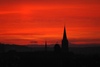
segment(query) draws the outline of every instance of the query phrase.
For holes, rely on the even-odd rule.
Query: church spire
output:
[[[68,42],[66,34],[66,29],[64,25],[64,30],[62,42],[62,51],[64,52],[68,52]]]
[[[66,29],[64,25],[64,27],[63,37],[63,41],[65,39],[67,39],[66,33]]]

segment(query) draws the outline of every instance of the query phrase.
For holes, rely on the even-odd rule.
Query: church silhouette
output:
[[[62,51],[64,52],[68,52],[68,40],[66,34],[66,28],[64,26],[64,30],[62,42]]]
[[[55,44],[54,49],[56,52],[62,51],[63,52],[68,52],[69,51],[68,48],[68,41],[66,33],[66,27],[64,27],[63,35],[61,47],[60,46],[59,44]]]

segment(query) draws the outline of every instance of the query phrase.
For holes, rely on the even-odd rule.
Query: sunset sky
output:
[[[66,26],[67,36],[68,39],[70,43],[75,44],[100,44],[100,0],[0,0],[0,41],[1,43],[16,44],[26,45],[27,44],[44,44],[45,40],[46,41],[50,44],[60,43],[62,39],[64,25]]]

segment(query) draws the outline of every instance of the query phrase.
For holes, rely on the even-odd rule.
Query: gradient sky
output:
[[[67,34],[68,39],[70,43],[77,44],[100,44],[100,0],[0,0],[0,41],[1,43],[18,44],[31,44],[33,43],[42,44],[46,41],[50,44],[60,43],[62,39],[63,33],[63,29],[64,25],[66,26]]]

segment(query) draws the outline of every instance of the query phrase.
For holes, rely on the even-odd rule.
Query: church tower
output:
[[[62,42],[62,51],[64,52],[68,52],[68,40],[66,34],[66,28],[64,27],[63,37]]]

